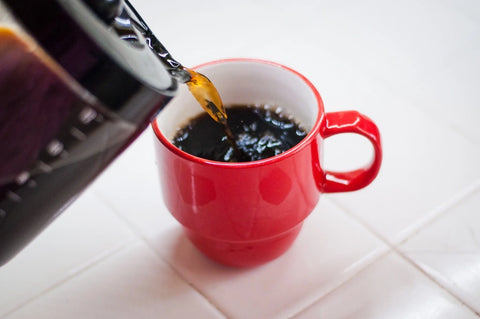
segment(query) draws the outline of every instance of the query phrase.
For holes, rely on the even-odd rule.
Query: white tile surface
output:
[[[123,225],[103,202],[90,192],[86,192],[24,250],[12,260],[0,269],[0,316],[16,308],[60,282],[73,276],[79,271],[93,263],[97,262],[128,243],[134,239],[131,231]]]
[[[443,123],[434,119],[400,98],[392,99],[393,92],[385,89],[380,84],[375,87],[382,92],[371,93],[368,105],[363,105],[362,110],[377,122],[382,134],[384,156],[380,173],[376,180],[364,190],[353,193],[335,195],[333,199],[371,227],[384,238],[393,243],[406,238],[409,234],[431,218],[451,202],[460,198],[471,190],[472,186],[480,179],[480,167],[476,163],[480,163],[480,148],[473,142]],[[332,157],[326,145],[326,163],[344,163],[351,160],[345,153],[351,152],[348,145],[343,145],[343,153],[336,152]],[[364,102],[367,97],[359,95]],[[337,148],[342,146],[339,142]]]
[[[456,318],[460,319],[477,318],[475,314],[424,276],[415,268],[394,254],[389,254],[369,266],[355,277],[295,317],[295,319],[339,318],[378,319],[388,318],[393,319],[408,319],[412,318],[433,319],[445,319]]]
[[[8,317],[10,319],[37,318],[72,318],[173,318],[225,318],[221,314],[183,281],[149,249],[142,243],[137,242],[124,249],[102,263],[91,268],[54,290],[47,293]]]
[[[176,223],[169,213],[164,204],[161,195],[159,181],[153,147],[153,132],[150,128],[142,134],[101,176],[92,186],[93,191],[96,193],[104,200],[142,236],[152,236]]]
[[[477,143],[480,143],[480,127],[478,124],[480,120],[480,111],[478,107],[478,101],[480,98],[480,93],[477,88],[480,81],[480,66],[476,63],[472,63],[480,54],[480,43],[472,37],[471,42],[463,48],[451,54],[442,65],[438,67],[438,71],[420,75],[417,80],[422,84],[413,88],[408,94],[410,99],[420,107],[449,124],[456,130],[460,132]],[[480,34],[480,24],[479,22],[474,34]]]
[[[11,263],[0,269],[0,317],[13,309],[12,318],[128,317],[211,318],[222,317],[217,308],[229,318],[284,318],[297,314],[301,318],[476,318],[470,308],[478,311],[480,286],[478,267],[478,193],[473,193],[480,180],[480,160],[479,61],[480,3],[476,0],[372,1],[252,0],[229,2],[218,0],[196,1],[166,1],[134,0],[134,4],[166,47],[187,67],[223,57],[255,57],[281,62],[305,74],[318,87],[328,111],[356,109],[370,116],[379,126],[384,142],[384,163],[378,179],[369,187],[359,192],[325,196],[318,209],[309,219],[293,247],[280,259],[256,269],[229,269],[205,259],[181,234],[179,227],[166,210],[161,200],[150,129],[116,161],[78,202]],[[344,136],[327,141],[325,159],[329,168],[353,168],[365,162],[369,155],[369,148],[361,139]],[[393,253],[374,261],[385,252],[386,246],[366,228],[394,245],[410,238],[401,248],[429,277]],[[163,262],[139,242],[123,250],[136,237],[147,239]]]
[[[352,276],[386,249],[384,245],[324,198],[312,214],[308,218],[297,240],[288,252],[276,260],[260,267],[252,269],[236,269],[224,267],[209,260],[198,252],[178,228],[161,235],[152,242],[159,254],[163,257],[196,288],[204,294],[230,318],[285,318],[297,312],[307,305],[337,286],[343,281]]]
[[[401,250],[423,269],[453,293],[480,313],[480,191],[477,192],[458,205],[452,208],[444,215],[426,227],[401,246]]]

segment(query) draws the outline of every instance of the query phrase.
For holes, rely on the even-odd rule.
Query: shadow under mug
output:
[[[240,104],[270,105],[280,107],[285,114],[291,115],[308,131],[308,135],[298,144],[284,153],[263,160],[239,163],[229,163],[212,161],[193,156],[176,148],[171,142],[178,128],[203,111],[185,86],[181,86],[179,92],[151,124],[155,134],[155,150],[164,200],[169,211],[183,227],[190,241],[209,258],[226,265],[242,267],[259,265],[282,255],[291,245],[297,236],[305,219],[317,204],[321,193],[354,191],[366,186],[374,180],[381,166],[382,150],[378,128],[369,118],[355,111],[325,113],[323,103],[317,90],[304,76],[289,68],[272,62],[252,59],[226,59],[203,64],[194,69],[208,76],[218,90],[225,105]],[[324,139],[339,133],[356,133],[365,137],[373,144],[374,153],[371,162],[365,167],[345,172],[330,172],[323,168],[322,157]]]

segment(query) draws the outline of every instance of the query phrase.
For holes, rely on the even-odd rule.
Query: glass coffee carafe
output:
[[[8,261],[61,213],[66,206],[117,156],[145,129],[153,117],[175,94],[178,81],[187,76],[153,35],[128,1],[101,0],[0,0],[0,266]]]

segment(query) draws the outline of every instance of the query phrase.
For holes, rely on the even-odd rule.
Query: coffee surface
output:
[[[180,128],[173,140],[173,144],[182,150],[197,157],[224,162],[245,162],[265,159],[279,154],[298,144],[308,133],[292,118],[283,114],[276,109],[246,105],[234,105],[226,108],[228,126],[233,134],[235,139],[237,149],[228,141],[223,126],[213,121],[209,115],[204,113],[190,120],[188,124]]]

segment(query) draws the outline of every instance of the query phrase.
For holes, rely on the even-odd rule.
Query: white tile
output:
[[[464,200],[432,223],[424,228],[399,248],[423,269],[448,289],[458,296],[480,314],[480,191]]]
[[[149,249],[142,243],[137,242],[120,251],[106,260],[98,264],[52,290],[10,315],[8,319],[36,318],[40,319],[69,318],[165,318],[224,318],[214,307],[179,277]]]
[[[419,271],[396,255],[389,254],[369,266],[355,277],[299,314],[295,319],[324,318],[332,319],[337,318],[382,319],[386,318],[393,319],[408,319],[412,318],[433,319],[445,319],[456,318],[461,319],[478,318],[475,314],[427,278]]]
[[[0,268],[0,316],[16,308],[32,298],[91,264],[125,245],[134,238],[132,233],[115,215],[108,207],[91,192],[87,191],[75,202],[55,221],[26,248],[7,264]]]
[[[458,48],[457,51],[443,61],[436,72],[432,72],[418,76],[419,85],[413,87],[405,93],[411,101],[434,116],[441,119],[476,142],[477,148],[480,144],[480,126],[477,124],[480,119],[480,110],[478,106],[480,81],[480,44],[475,38],[468,47],[462,48]],[[476,34],[480,33],[480,24]],[[480,14],[478,18],[480,22]]]
[[[338,58],[356,70],[387,85],[393,93],[407,99],[436,117],[455,126],[458,130],[480,142],[480,130],[477,123],[480,118],[480,112],[477,106],[480,97],[477,88],[480,84],[480,43],[477,38],[480,31],[480,7],[476,1],[420,1],[409,0],[398,2],[371,1],[367,4],[358,2],[339,9],[344,20],[335,31],[335,36],[343,41],[329,41],[329,48]],[[321,33],[328,38],[332,35],[326,31]],[[338,18],[336,14],[331,14],[332,19]]]
[[[317,20],[322,24],[326,24],[331,28],[323,28],[322,40],[328,39],[328,49],[336,53],[345,63],[350,64],[364,73],[383,81],[403,94],[407,93],[413,87],[420,85],[429,85],[416,78],[420,75],[431,74],[441,78],[445,63],[451,55],[461,49],[468,48],[476,39],[480,25],[473,20],[466,17],[462,12],[455,10],[448,6],[438,5],[437,1],[419,1],[410,0],[399,2],[389,2],[374,0],[367,3],[350,1],[339,6],[337,11]],[[335,23],[334,19],[340,19],[341,23]]]
[[[479,21],[480,13],[480,3],[475,0],[442,0],[434,2],[444,6],[447,10],[457,12],[462,15],[480,25],[480,19]]]
[[[364,86],[364,92],[353,88],[358,93],[356,97],[361,105],[360,110],[374,120],[379,127],[382,137],[384,155],[381,170],[376,180],[368,187],[357,192],[332,195],[332,199],[366,223],[384,238],[393,243],[403,239],[436,214],[469,191],[480,177],[480,148],[464,136],[438,120],[434,119],[379,84],[376,88]],[[360,154],[354,140],[338,141],[333,139],[326,144],[325,151],[326,167],[332,169],[342,169],[348,162],[355,161],[355,155]]]
[[[159,179],[153,145],[153,133],[149,126],[146,131],[104,172],[92,186],[92,189],[137,230],[143,236],[153,236],[165,229],[175,222],[164,205],[160,189]]]
[[[353,275],[377,256],[386,250],[385,246],[323,197],[320,204],[307,220],[294,245],[281,257],[265,265],[255,268],[240,269],[225,267],[211,261],[198,252],[177,227],[155,239],[152,243],[161,256],[166,260],[189,282],[200,291],[230,318],[285,318],[297,312]]]

